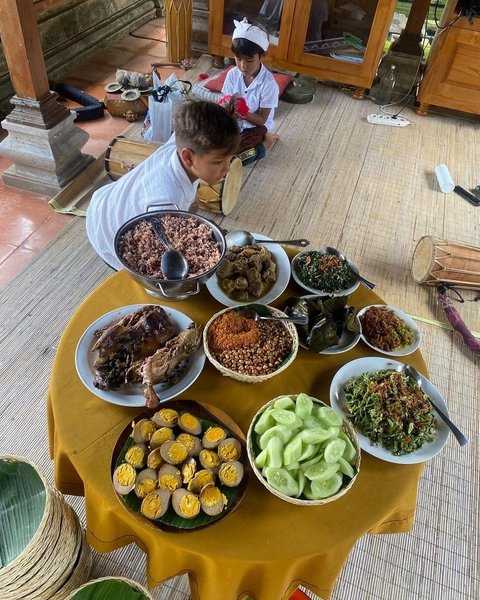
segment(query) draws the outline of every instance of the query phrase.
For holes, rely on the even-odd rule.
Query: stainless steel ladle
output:
[[[308,325],[308,316],[288,317],[283,317],[271,315],[262,315],[258,314],[255,310],[249,309],[240,309],[235,312],[240,316],[251,319],[255,321],[264,320],[271,320],[278,321],[291,322],[302,325]]]
[[[161,258],[161,269],[166,279],[185,279],[188,272],[188,261],[180,252],[171,247],[164,234],[163,227],[160,220],[156,218],[152,218],[150,222],[156,234],[166,249]]]
[[[449,428],[461,446],[468,445],[469,441],[466,437],[439,408],[428,395],[429,402],[434,409]],[[417,384],[420,390],[422,389],[422,378],[416,369],[412,366],[408,364],[403,364],[397,367],[397,371],[405,373],[411,380]]]
[[[272,244],[270,243],[285,244],[296,246],[305,247],[309,245],[310,241],[306,239],[286,240],[266,240],[256,239],[250,232],[243,230],[229,231],[226,236],[227,247],[238,246],[242,246],[254,244]]]

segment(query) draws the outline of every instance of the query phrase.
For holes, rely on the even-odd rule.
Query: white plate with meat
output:
[[[245,299],[236,299],[232,296],[227,294],[220,285],[220,280],[216,272],[206,283],[206,287],[215,299],[225,306],[231,307],[259,302],[263,304],[270,304],[280,296],[287,287],[290,277],[291,272],[290,261],[286,252],[281,245],[264,243],[260,245],[265,247],[271,253],[272,259],[276,266],[276,280],[264,293],[259,296],[250,296]],[[272,239],[262,234],[252,233],[254,238],[267,242]]]
[[[94,394],[105,401],[122,406],[155,406],[158,400],[165,401],[174,398],[191,386],[201,373],[205,362],[205,355],[202,348],[202,327],[194,324],[188,315],[172,308],[155,305],[131,305],[118,308],[105,314],[90,325],[79,340],[76,350],[75,361],[77,372],[83,384]]]

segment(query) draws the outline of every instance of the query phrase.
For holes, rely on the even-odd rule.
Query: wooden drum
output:
[[[437,285],[441,283],[449,284],[458,288],[475,289],[480,289],[480,248],[441,240],[428,236],[424,236],[419,241],[415,249],[413,257],[412,272],[413,277],[416,282],[428,285]]]
[[[137,166],[155,152],[162,144],[158,142],[139,141],[128,139],[123,136],[116,136],[109,145],[105,155],[105,169],[109,177],[112,181],[116,181],[123,175],[127,173]]]
[[[241,187],[243,167],[240,159],[236,157],[231,161],[230,170],[222,181],[212,186],[202,181],[198,187],[196,199],[200,208],[213,212],[227,215],[235,208]]]

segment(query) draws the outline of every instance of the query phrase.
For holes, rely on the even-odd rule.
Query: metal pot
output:
[[[114,244],[115,253],[123,267],[136,281],[142,285],[149,294],[159,298],[171,300],[180,300],[196,294],[200,291],[200,286],[212,276],[226,253],[226,241],[222,230],[213,222],[201,216],[184,211],[176,210],[154,210],[161,206],[177,206],[169,204],[167,205],[152,205],[147,207],[147,211],[131,219],[122,225],[115,235]],[[192,218],[203,224],[207,225],[211,228],[213,236],[219,247],[220,258],[214,267],[197,276],[185,279],[160,279],[149,277],[131,269],[122,259],[119,250],[120,240],[125,233],[136,226],[140,222],[144,220],[149,221],[155,217],[160,219],[165,216],[172,216]]]

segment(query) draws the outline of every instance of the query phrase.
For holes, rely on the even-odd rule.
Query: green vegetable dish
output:
[[[295,262],[295,270],[298,277],[307,287],[330,293],[347,289],[355,284],[358,280],[357,275],[353,272],[348,263],[345,259],[335,255],[317,251],[307,251],[300,254]]]
[[[341,415],[331,408],[302,392],[296,396],[282,396],[276,399],[261,413],[254,423],[251,433],[251,441],[256,469],[272,488],[282,495],[307,501],[325,501],[353,483],[359,467],[359,455],[348,427]]]
[[[381,370],[373,373],[366,373],[352,380],[343,386],[346,402],[346,410],[353,425],[375,445],[380,445],[397,456],[413,452],[434,439],[436,434],[436,422],[428,397],[404,373],[393,370]]]

